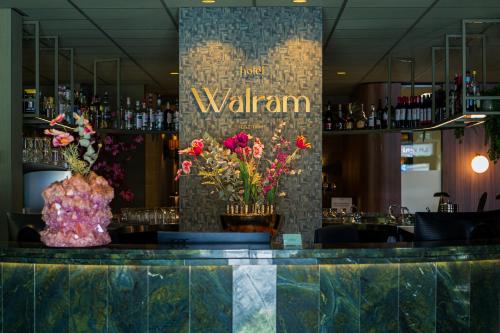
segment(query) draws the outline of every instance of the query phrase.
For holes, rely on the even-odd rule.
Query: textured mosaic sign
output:
[[[287,124],[285,135],[291,137],[301,134],[306,136],[313,146],[297,164],[303,171],[300,175],[286,178],[281,187],[288,195],[278,203],[277,211],[284,217],[283,232],[304,234],[304,240],[311,240],[314,229],[321,227],[321,117],[322,83],[322,21],[320,9],[311,7],[237,7],[231,8],[181,8],[180,13],[179,50],[180,71],[179,94],[181,116],[180,121],[180,136],[181,146],[187,146],[192,139],[200,137],[206,132],[219,140],[243,130],[261,138],[264,143],[269,142],[276,127],[285,120]],[[180,187],[181,228],[185,230],[216,231],[221,230],[220,214],[224,212],[225,204],[210,194],[197,177],[182,177]]]

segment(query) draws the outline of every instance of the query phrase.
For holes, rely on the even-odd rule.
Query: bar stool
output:
[[[8,222],[9,237],[9,241],[20,242],[40,242],[40,237],[39,232],[43,229],[45,225],[41,218],[41,214],[25,214],[21,213],[7,212]]]

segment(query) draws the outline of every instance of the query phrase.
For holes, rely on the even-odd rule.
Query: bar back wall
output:
[[[220,141],[243,130],[261,139],[269,152],[274,129],[283,121],[287,122],[285,135],[293,139],[300,134],[305,135],[312,144],[312,149],[303,154],[297,166],[302,171],[301,175],[286,178],[281,189],[288,195],[278,203],[277,210],[285,219],[283,232],[301,232],[305,239],[311,239],[314,229],[321,226],[321,116],[322,86],[322,18],[320,9],[311,7],[245,7],[241,8],[183,8],[180,12],[179,44],[180,68],[179,97],[181,115],[180,122],[180,142],[183,147],[189,145],[193,139],[202,137],[205,132]],[[216,231],[221,229],[219,217],[225,210],[226,204],[210,193],[210,189],[202,185],[198,177],[182,177],[180,187],[181,229],[195,231]],[[255,100],[260,96],[264,99],[260,102]]]

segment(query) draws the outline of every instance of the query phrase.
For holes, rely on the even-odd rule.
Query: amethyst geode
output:
[[[42,192],[45,203],[42,213],[42,217],[46,225],[45,229],[41,233],[41,240],[45,245],[53,247],[85,247],[106,245],[112,241],[107,231],[107,227],[111,221],[112,215],[109,205],[114,196],[113,189],[104,178],[92,172],[85,176],[78,174],[59,182],[54,182]]]

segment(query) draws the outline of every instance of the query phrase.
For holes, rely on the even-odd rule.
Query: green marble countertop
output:
[[[463,242],[443,243],[430,242],[420,243],[374,243],[338,244],[330,246],[305,245],[303,249],[284,249],[276,245],[267,246],[257,245],[240,246],[231,248],[221,245],[190,247],[159,245],[110,245],[105,247],[87,248],[49,248],[39,244],[0,243],[0,262],[100,264],[163,265],[173,264],[178,265],[228,265],[251,264],[307,264],[353,263],[447,261],[477,260],[496,259],[500,258],[500,240],[491,240],[486,242],[476,242],[467,244]]]

